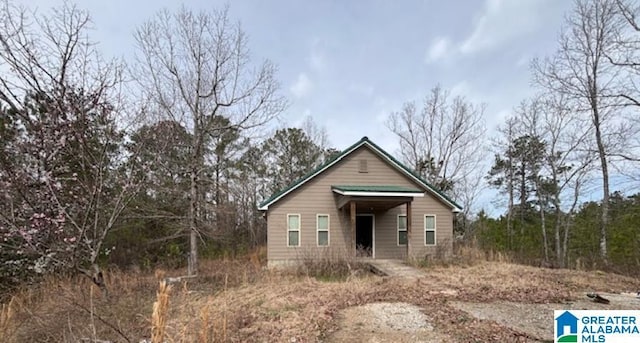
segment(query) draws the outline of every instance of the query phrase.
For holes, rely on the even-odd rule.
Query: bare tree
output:
[[[325,127],[319,125],[315,122],[311,116],[306,116],[300,127],[302,130],[316,146],[323,150],[329,149],[329,141],[328,134]]]
[[[638,51],[640,47],[640,39],[637,38],[640,33],[640,25],[637,20],[640,9],[637,2],[633,0],[612,0],[617,7],[617,13],[622,24],[616,33],[615,48],[611,51],[607,51],[606,57],[609,62],[627,72],[623,75],[626,77],[625,87],[621,89],[619,94],[613,94],[623,99],[622,105],[640,106],[640,91],[637,81],[637,77],[640,76],[640,55]]]
[[[611,54],[606,56],[609,61],[621,70],[624,86],[617,95],[621,100],[623,106],[629,108],[627,122],[621,133],[627,137],[625,149],[613,153],[612,157],[621,160],[623,166],[618,171],[636,181],[640,180],[640,174],[637,170],[640,159],[640,117],[637,113],[640,102],[640,24],[637,19],[640,14],[640,4],[635,0],[614,0],[617,6],[624,25],[618,34],[615,51]]]
[[[593,170],[593,163],[597,158],[597,154],[590,149],[584,149],[586,139],[593,135],[593,127],[585,126],[572,110],[566,104],[562,95],[556,96],[550,95],[539,99],[542,110],[539,130],[547,145],[547,155],[545,159],[545,167],[549,180],[548,192],[552,202],[555,215],[553,227],[556,257],[556,264],[560,267],[566,267],[567,250],[571,219],[575,215],[576,206],[581,195],[583,186]]]
[[[74,89],[82,89],[88,94],[95,94],[114,100],[114,91],[121,82],[122,65],[116,61],[104,62],[99,53],[95,48],[95,44],[88,39],[87,32],[91,27],[91,21],[88,13],[69,3],[59,8],[52,8],[50,13],[41,15],[24,7],[14,5],[10,0],[2,0],[0,4],[0,64],[4,68],[3,75],[0,79],[0,100],[13,109],[21,109],[25,94],[31,92],[54,93],[57,99],[63,100]]]
[[[188,219],[190,249],[189,264],[189,275],[197,272],[197,255],[198,236],[202,225],[201,216],[203,205],[203,196],[200,188],[208,146],[212,135],[228,130],[239,130],[255,127],[267,123],[282,111],[286,105],[284,99],[278,95],[279,86],[275,78],[276,67],[268,61],[255,65],[250,60],[246,36],[239,25],[230,22],[227,8],[211,12],[195,12],[184,8],[176,12],[161,11],[155,17],[138,28],[135,34],[138,49],[136,75],[142,88],[153,101],[160,116],[183,124],[192,133],[188,171],[190,178],[190,193]],[[228,125],[220,126],[219,116],[228,118]]]
[[[578,115],[567,105],[562,94],[543,94],[523,103],[516,112],[516,118],[520,125],[521,134],[531,136],[544,143],[543,157],[540,164],[533,169],[533,174],[542,234],[546,261],[549,261],[549,247],[547,241],[547,218],[546,213],[552,211],[553,225],[553,236],[555,255],[555,264],[560,267],[565,267],[565,262],[570,226],[565,224],[570,222],[569,218],[573,216],[578,199],[582,196],[581,187],[592,170],[593,163],[598,155],[590,149],[585,149],[587,138],[593,135],[593,127],[583,124]]]
[[[387,121],[387,126],[400,140],[400,153],[404,161],[429,182],[446,192],[452,194],[455,199],[464,201],[465,215],[469,215],[470,208],[477,196],[476,188],[470,186],[479,184],[482,173],[478,171],[484,158],[483,147],[485,130],[484,123],[485,104],[475,104],[460,96],[451,97],[448,91],[436,85],[425,98],[422,109],[418,109],[414,101],[405,103],[401,111],[391,113]]]
[[[600,254],[604,262],[608,264],[607,243],[607,228],[609,221],[609,201],[610,197],[609,174],[609,155],[614,145],[613,124],[618,113],[616,109],[619,80],[619,72],[606,58],[614,54],[621,24],[617,5],[612,0],[577,0],[573,11],[566,19],[566,28],[560,37],[560,47],[552,57],[541,60],[535,60],[533,64],[535,82],[549,91],[562,94],[568,103],[572,104],[574,111],[585,114],[585,118],[593,128],[593,138],[599,158],[602,175],[603,196],[600,223]]]

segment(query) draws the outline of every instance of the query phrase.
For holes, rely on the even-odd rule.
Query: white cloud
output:
[[[382,110],[381,109],[375,117],[375,122],[379,124],[383,124],[383,127],[386,129],[386,125],[385,127],[384,124],[386,123],[391,111]]]
[[[307,61],[311,69],[318,72],[324,70],[326,66],[325,45],[324,41],[320,39],[314,39],[311,44],[310,54]]]
[[[532,32],[545,23],[544,16],[545,8],[548,7],[551,0],[521,0],[517,1],[509,0],[486,0],[485,5],[481,14],[476,19],[474,28],[471,34],[460,44],[459,48],[462,53],[471,53],[494,48],[515,38]]]
[[[313,88],[313,84],[309,77],[308,77],[306,73],[300,73],[297,78],[293,85],[290,87],[290,91],[292,92],[295,97],[300,98],[307,96]]]
[[[425,59],[425,63],[430,63],[435,62],[441,59],[446,56],[449,52],[451,43],[447,37],[437,37],[432,43],[426,54]]]
[[[454,96],[459,96],[470,97],[473,92],[470,83],[466,80],[462,80],[455,84],[450,88],[450,93]]]
[[[485,117],[486,119],[486,126],[491,132],[495,132],[498,128],[501,125],[505,122],[508,117],[512,115],[513,111],[509,108],[503,108],[498,110],[486,113]]]
[[[496,102],[495,92],[494,94],[489,90],[480,88],[468,80],[462,80],[450,87],[450,92],[452,97],[459,96],[463,97],[467,100],[477,105],[482,104],[491,104]]]

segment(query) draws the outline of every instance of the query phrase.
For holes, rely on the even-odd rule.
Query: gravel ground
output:
[[[612,302],[608,305],[595,303],[589,300],[586,296],[576,301],[562,304],[533,304],[510,302],[503,301],[487,303],[452,302],[448,305],[466,312],[479,319],[494,321],[502,325],[524,333],[541,341],[553,341],[553,310],[640,310],[640,300],[631,294],[620,294],[598,293]]]
[[[435,331],[427,316],[417,306],[405,303],[372,303],[364,305],[348,308],[342,311],[338,317],[340,328],[328,338],[326,342],[339,342],[354,341],[355,337],[360,342],[374,342],[378,343],[389,342],[410,342],[437,343],[451,341],[448,337]]]

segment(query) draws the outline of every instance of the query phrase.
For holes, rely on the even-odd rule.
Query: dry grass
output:
[[[484,301],[503,300],[532,303],[562,302],[578,296],[583,296],[585,292],[630,292],[640,290],[640,283],[637,279],[595,271],[590,272],[560,269],[545,269],[515,264],[494,262],[480,262],[473,266],[463,267],[456,266],[448,267],[438,267],[427,269],[427,279],[440,286],[458,291],[460,300]]]
[[[300,253],[298,257],[301,262],[298,266],[297,271],[300,276],[312,277],[324,281],[345,281],[351,278],[359,276],[366,269],[364,264],[359,262],[350,250],[330,248],[328,247],[315,250],[306,250]]]
[[[178,342],[210,342],[197,339],[202,331],[211,332],[211,342],[227,341],[236,342],[251,340],[271,342],[290,341],[293,337],[299,342],[309,341],[321,336],[329,324],[335,312],[346,304],[359,302],[353,301],[342,302],[343,297],[371,289],[371,279],[353,280],[349,282],[331,283],[317,281],[313,278],[302,278],[291,275],[274,275],[257,284],[237,288],[211,295],[178,294],[174,303],[181,304],[174,308],[175,312],[170,326],[175,329],[169,333],[170,340]],[[208,323],[203,323],[202,316],[195,313],[208,313]]]
[[[153,299],[153,290],[154,278],[150,276],[127,275],[116,271],[110,273],[105,277],[112,293],[108,301],[102,298],[92,282],[85,277],[61,278],[50,278],[37,287],[26,290],[15,295],[17,303],[15,307],[14,322],[22,324],[14,333],[14,340],[18,342],[49,342],[53,341],[76,342],[85,339],[123,341],[146,333],[148,325],[141,316],[143,310],[148,309],[149,315]]]
[[[515,261],[511,256],[504,252],[489,250],[487,251],[478,249],[476,243],[472,243],[470,244],[459,244],[455,245],[455,255],[453,259],[453,262],[459,265],[473,265],[481,261],[497,262],[504,263],[514,263]]]
[[[14,294],[11,305],[4,305],[0,319],[4,324],[0,328],[0,342],[78,342],[84,339],[120,342],[138,342],[141,338],[151,339],[152,318],[154,303],[157,299],[158,278],[151,274],[126,273],[116,270],[105,272],[105,281],[109,289],[109,298],[105,300],[87,277],[56,278],[51,276],[39,285]],[[168,299],[175,298],[174,294],[188,294],[194,296],[202,294],[213,294],[222,290],[226,281],[229,287],[236,287],[260,281],[265,273],[248,258],[233,260],[202,261],[199,278],[177,284]],[[175,306],[171,305],[167,308],[167,323],[171,322]],[[167,273],[167,277],[185,275],[185,270],[175,270]]]
[[[459,293],[459,300],[484,301],[502,300],[531,303],[562,302],[577,296],[583,296],[585,292],[606,292],[637,291],[640,287],[638,280],[634,278],[597,271],[581,271],[565,269],[558,269],[540,268],[514,263],[512,258],[508,254],[491,251],[483,251],[467,244],[456,247],[456,254],[453,259],[446,261],[435,261],[428,265],[423,267],[428,275],[427,279],[440,287],[444,287]]]
[[[164,341],[168,316],[169,302],[169,296],[172,286],[167,284],[166,280],[161,280],[159,283],[156,300],[153,305],[153,309],[151,321],[151,339],[152,343],[161,343]]]
[[[336,327],[335,315],[342,309],[372,302],[408,302],[419,305],[441,330],[463,342],[523,341],[527,339],[523,334],[487,321],[480,321],[452,307],[447,306],[447,302],[464,300],[485,302],[503,300],[533,303],[561,302],[582,296],[580,292],[595,289],[599,291],[614,290],[622,291],[640,287],[640,283],[634,279],[609,275],[561,270],[550,270],[496,262],[483,262],[471,267],[438,267],[427,270],[428,277],[414,281],[390,280],[374,276],[368,276],[352,279],[347,282],[322,282],[312,278],[302,278],[291,275],[270,274],[258,283],[233,288],[210,295],[200,294],[177,294],[169,327],[174,328],[167,333],[171,342],[232,342],[255,341],[273,342],[292,341],[303,342],[325,340]],[[205,325],[209,340],[201,340],[202,332]],[[202,313],[207,313],[205,323]]]
[[[237,260],[203,261],[200,278],[175,284],[171,292],[152,275],[129,275],[113,271],[106,275],[111,296],[108,303],[97,295],[92,299],[90,282],[80,279],[51,279],[40,287],[16,294],[11,304],[3,307],[0,319],[0,335],[10,332],[11,338],[0,336],[1,342],[77,342],[84,338],[137,342],[144,338],[159,341],[162,336],[165,342],[286,342],[291,341],[302,342],[327,341],[337,328],[336,315],[344,308],[375,302],[408,302],[422,307],[437,329],[461,342],[527,341],[523,334],[489,321],[478,320],[448,305],[448,301],[473,301],[486,302],[504,300],[532,303],[563,301],[581,296],[580,292],[595,291],[626,291],[640,289],[638,280],[602,273],[543,269],[500,262],[477,262],[460,265],[439,266],[426,268],[427,277],[412,281],[387,279],[367,275],[351,278],[345,282],[320,282],[315,278],[289,273],[264,271],[259,255]],[[95,333],[91,325],[90,316],[94,316]],[[171,271],[172,275],[181,275],[183,271]]]
[[[15,297],[12,297],[8,304],[2,304],[0,307],[0,342],[8,342],[12,339],[15,328],[14,319],[14,309],[13,311]]]

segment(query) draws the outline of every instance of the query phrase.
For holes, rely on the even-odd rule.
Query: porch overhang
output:
[[[339,186],[332,186],[332,191],[339,196],[337,200],[338,209],[341,209],[350,203],[355,203],[358,211],[385,211],[403,204],[412,202],[415,197],[424,197],[424,191],[417,189],[395,186],[381,186],[377,185],[373,186],[347,186],[341,185]]]

